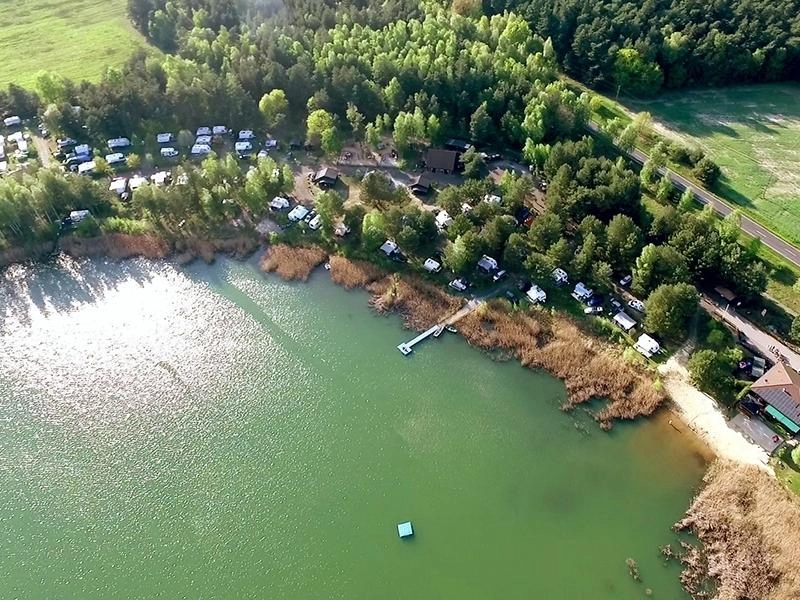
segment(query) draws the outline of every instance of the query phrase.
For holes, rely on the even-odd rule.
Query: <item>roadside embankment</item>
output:
[[[738,600],[744,598],[755,600],[784,600],[800,597],[800,572],[797,568],[800,558],[800,504],[774,478],[755,466],[719,460],[711,466],[704,479],[704,487],[694,500],[686,514],[675,526],[678,531],[691,531],[703,544],[697,547],[684,544],[682,583],[694,598],[707,598],[706,590],[709,579],[715,583],[716,591],[713,597],[717,600]]]

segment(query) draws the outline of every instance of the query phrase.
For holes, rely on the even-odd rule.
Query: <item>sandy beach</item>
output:
[[[763,449],[747,440],[742,434],[729,427],[725,418],[713,399],[691,385],[687,369],[673,357],[658,369],[662,377],[665,388],[669,394],[673,403],[685,424],[697,434],[719,458],[728,459],[739,463],[754,465],[774,476],[773,468],[768,464],[770,458]]]

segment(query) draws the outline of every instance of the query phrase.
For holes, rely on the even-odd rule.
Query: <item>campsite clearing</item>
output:
[[[0,0],[0,88],[12,83],[28,87],[32,86],[39,71],[49,71],[74,80],[97,80],[107,67],[121,65],[135,49],[147,46],[146,41],[132,26],[127,17],[125,0],[76,0],[66,3],[55,0],[28,0],[22,3]]]

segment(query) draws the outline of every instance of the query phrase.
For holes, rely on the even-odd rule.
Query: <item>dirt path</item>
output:
[[[32,139],[38,154],[38,159],[41,165],[46,168],[50,166],[53,162],[53,161],[49,146],[46,140],[37,134],[32,134]]]

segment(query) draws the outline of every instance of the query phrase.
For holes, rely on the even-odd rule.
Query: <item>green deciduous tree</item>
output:
[[[264,94],[259,101],[258,107],[268,128],[273,128],[278,126],[284,119],[287,113],[288,107],[288,101],[285,92],[281,89],[274,89],[269,92]]]
[[[641,254],[637,259],[633,271],[632,290],[643,297],[662,284],[671,284],[687,281],[689,274],[685,257],[679,252],[670,246],[664,246],[649,244],[643,248]]]
[[[730,403],[735,397],[735,382],[732,375],[735,357],[729,352],[724,351],[720,352],[708,349],[702,349],[693,353],[688,362],[688,367],[693,383],[702,391],[726,403]]]
[[[642,232],[632,219],[626,215],[617,215],[610,220],[606,233],[606,254],[613,268],[619,272],[628,271],[632,268],[635,260],[639,255],[642,247]]]
[[[695,166],[692,170],[692,174],[706,187],[710,188],[716,183],[721,173],[719,166],[710,159],[704,156]]]
[[[318,147],[321,143],[322,137],[324,133],[334,130],[335,124],[333,115],[324,109],[318,109],[311,112],[307,119],[307,128],[306,141],[310,144]]]
[[[613,72],[615,82],[622,93],[634,95],[652,95],[658,92],[664,80],[663,73],[660,66],[656,62],[646,61],[635,48],[623,48],[617,51]]]
[[[686,283],[661,285],[652,292],[645,303],[646,313],[644,325],[647,330],[671,339],[681,339],[686,336],[689,322],[697,310],[699,296],[694,286]]]

